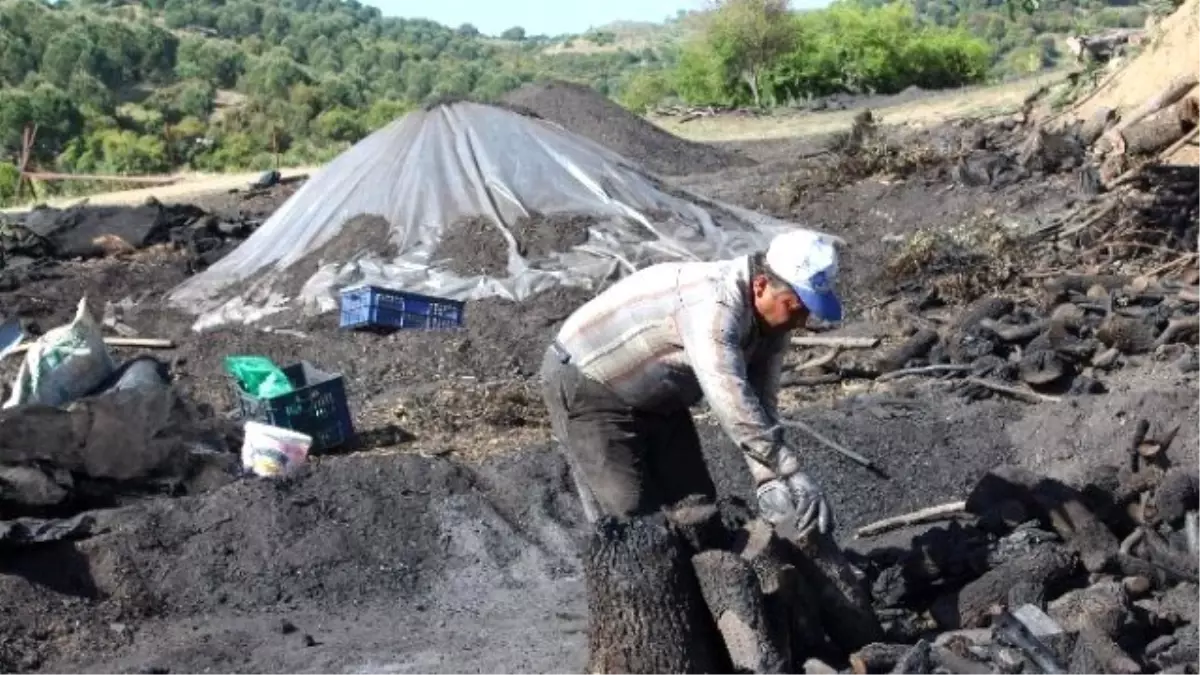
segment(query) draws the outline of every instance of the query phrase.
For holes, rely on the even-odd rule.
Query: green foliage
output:
[[[683,100],[696,104],[779,103],[840,92],[891,94],[913,85],[931,89],[954,87],[983,80],[987,75],[994,55],[986,43],[959,29],[942,27],[921,21],[909,5],[895,3],[876,8],[839,2],[825,10],[790,14],[763,0],[730,0],[718,10],[703,34],[684,47],[675,69],[675,89]]]
[[[673,93],[672,86],[668,75],[664,71],[656,69],[652,70],[648,69],[633,74],[623,86],[619,101],[623,106],[632,111],[642,114],[646,113],[649,109],[669,96]]]
[[[1052,66],[1061,58],[1056,45],[1067,32],[1139,24],[1147,8],[1105,0],[1060,0],[1029,13],[1012,13],[995,0],[840,0],[827,10],[793,14],[782,0],[724,0],[714,14],[682,14],[648,36],[650,46],[633,51],[619,47],[627,36],[619,26],[599,28],[574,38],[610,48],[601,50],[546,50],[552,45],[572,45],[572,36],[530,36],[517,25],[491,40],[468,23],[453,29],[430,21],[384,18],[379,10],[355,0],[144,0],[134,3],[105,0],[0,0],[0,161],[16,161],[25,127],[37,127],[33,166],[59,166],[70,171],[137,173],[189,168],[218,171],[322,161],[416,107],[447,96],[492,100],[535,78],[557,78],[588,85],[640,112],[672,97],[699,104],[776,104],[837,91],[896,91],[910,85],[945,87]],[[705,29],[694,39],[682,40],[697,25]]]

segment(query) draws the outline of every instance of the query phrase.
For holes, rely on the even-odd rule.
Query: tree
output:
[[[526,36],[526,32],[524,28],[519,26],[515,26],[504,31],[500,36],[501,39],[520,42],[524,40]]]
[[[724,0],[712,17],[706,32],[706,40],[725,68],[740,77],[749,88],[754,104],[761,105],[761,87],[763,74],[778,58],[793,48],[796,35],[786,0]]]

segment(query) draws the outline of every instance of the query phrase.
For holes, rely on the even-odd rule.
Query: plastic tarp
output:
[[[799,226],[668,186],[624,157],[555,124],[503,108],[463,101],[409,113],[360,141],[319,170],[245,242],[214,265],[180,285],[169,297],[174,305],[199,315],[195,329],[231,322],[250,322],[280,311],[310,314],[336,309],[338,290],[363,283],[461,300],[499,296],[517,301],[558,284],[592,287],[602,279],[664,260],[708,260],[739,255],[764,247],[773,235]],[[483,216],[500,229],[508,246],[507,277],[457,276],[432,258],[445,227],[470,216]],[[586,214],[595,218],[585,242],[568,251],[530,260],[520,257],[510,226],[531,214]],[[364,214],[380,215],[390,226],[388,237],[394,256],[382,257],[379,251],[359,250],[347,259],[321,260],[313,273],[298,283],[291,265],[333,239],[349,219]]]

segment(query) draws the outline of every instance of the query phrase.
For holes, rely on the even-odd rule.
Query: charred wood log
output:
[[[1074,555],[1062,546],[1047,543],[1036,548],[1028,555],[1013,559],[992,569],[956,592],[945,595],[938,599],[931,608],[934,617],[943,629],[982,627],[988,625],[995,610],[1007,606],[1010,589],[1021,583],[1035,583],[1051,588],[1061,585],[1074,574],[1078,564]]]
[[[1084,674],[1097,673],[1133,674],[1142,672],[1141,666],[1110,637],[1091,627],[1086,627],[1080,631],[1075,643],[1075,648],[1070,658],[1067,672]]]
[[[831,538],[816,531],[800,537],[791,527],[779,526],[776,531],[785,540],[796,546],[797,552],[794,561],[801,577],[810,584],[818,599],[820,616],[827,636],[845,653],[850,653],[866,644],[883,641],[882,627],[874,611],[869,588],[865,585],[843,552]]]
[[[769,615],[758,577],[749,563],[733,553],[720,550],[709,550],[695,555],[692,560],[704,599],[723,639],[735,672],[760,673],[781,673],[790,671],[790,656],[785,633],[773,624],[783,618]]]
[[[937,344],[939,337],[937,331],[930,329],[920,329],[905,341],[884,355],[877,361],[876,368],[881,374],[904,368],[908,362],[914,359],[923,358]]]
[[[773,625],[783,634],[780,639],[790,646],[792,664],[803,662],[805,658],[824,651],[826,640],[818,607],[819,601],[816,592],[800,574],[794,563],[795,552],[792,546],[775,536],[773,528],[766,522],[756,519],[746,524],[733,550],[751,564],[759,579],[767,614],[777,618]]]
[[[872,643],[864,646],[850,656],[849,661],[852,672],[858,675],[889,673],[911,649],[913,645],[888,643]]]
[[[1190,556],[1187,552],[1174,549],[1164,538],[1155,531],[1147,527],[1143,527],[1144,535],[1143,540],[1146,553],[1146,558],[1156,566],[1168,571],[1176,578],[1192,582],[1200,581],[1200,565],[1194,556]]]
[[[1166,473],[1157,488],[1151,501],[1155,522],[1162,522],[1175,527],[1180,525],[1188,511],[1200,510],[1200,476],[1193,468],[1171,467]]]
[[[920,640],[904,654],[892,669],[890,673],[911,674],[927,674],[932,673],[935,666],[932,657],[932,646],[927,640]]]
[[[694,572],[686,545],[660,515],[623,521],[604,519],[596,524],[583,561],[589,611],[588,642],[589,652],[588,671],[594,673],[729,672],[729,662],[716,627],[713,623]]]

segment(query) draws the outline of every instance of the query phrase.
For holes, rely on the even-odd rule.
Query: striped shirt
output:
[[[582,306],[563,325],[556,339],[583,374],[606,385],[626,404],[639,410],[666,411],[689,407],[705,398],[725,432],[743,451],[772,462],[781,439],[776,403],[782,357],[788,342],[786,333],[763,334],[754,315],[748,256],[714,262],[662,263],[634,272]]]

